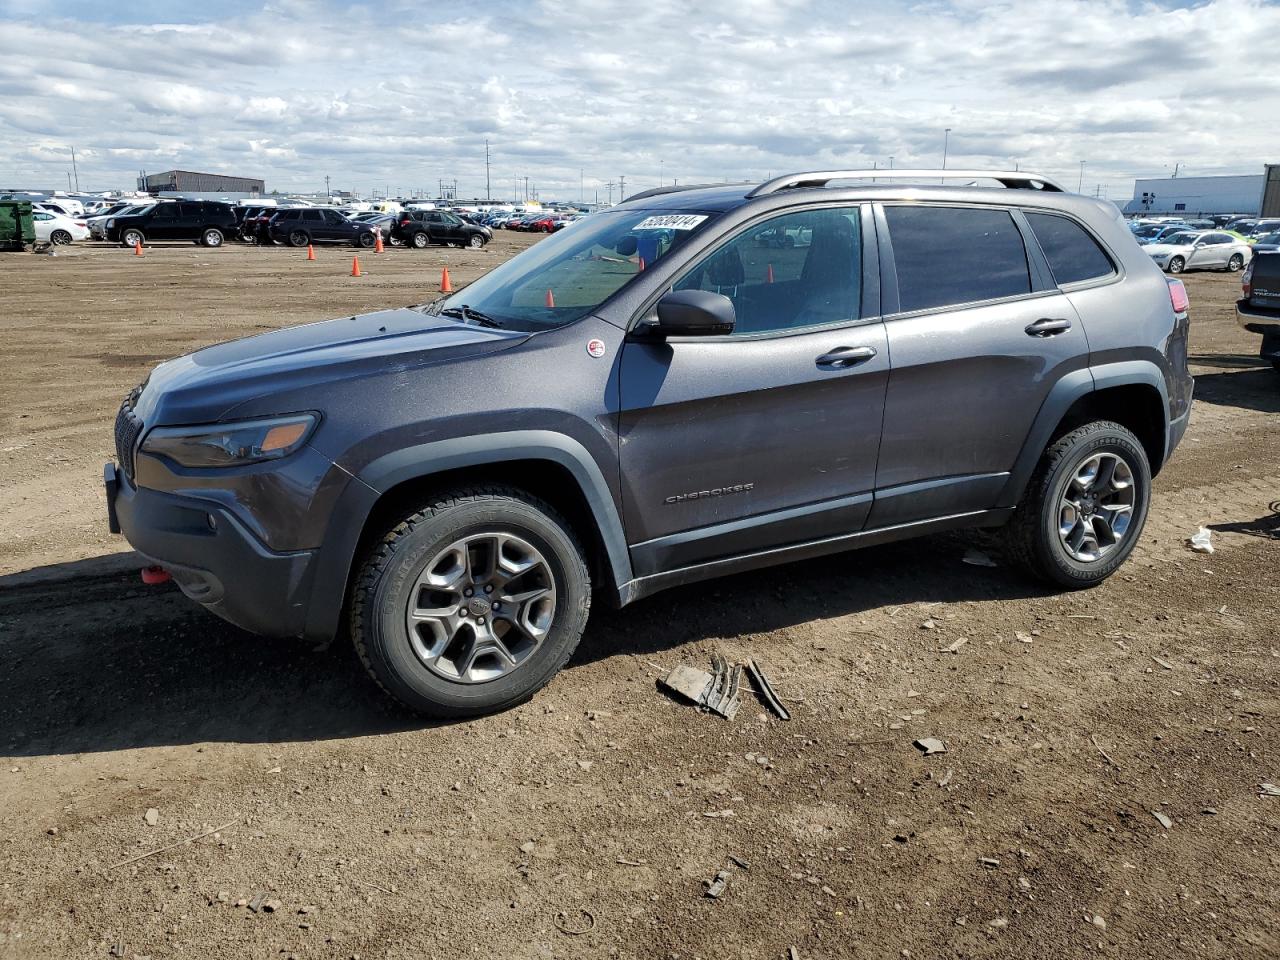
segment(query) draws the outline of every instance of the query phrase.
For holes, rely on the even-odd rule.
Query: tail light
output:
[[[1189,299],[1184,285],[1181,280],[1167,278],[1167,282],[1172,306],[1175,312],[1179,314],[1187,312],[1189,308]]]
[[[407,218],[402,220],[401,220],[399,225],[403,227],[410,226],[411,220]]]
[[[1252,293],[1252,280],[1254,268],[1254,263],[1252,259],[1245,269],[1242,275],[1242,297],[1246,299],[1250,298]]]
[[[75,225],[79,227],[87,227],[87,223],[82,221],[75,221]]]

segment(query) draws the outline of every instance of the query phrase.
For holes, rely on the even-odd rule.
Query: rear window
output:
[[[1068,218],[1047,214],[1026,212],[1025,215],[1047,259],[1055,280],[1059,285],[1106,277],[1114,274],[1115,269],[1110,259],[1088,232],[1078,224]]]
[[[903,313],[1026,294],[1032,289],[1024,242],[1008,211],[924,206],[886,206],[885,212],[889,227],[898,280],[900,307]]]

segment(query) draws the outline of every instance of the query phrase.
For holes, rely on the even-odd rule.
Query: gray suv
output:
[[[998,527],[1011,556],[1033,576],[1064,589],[1092,586],[1114,573],[1136,545],[1149,507],[1152,479],[1184,434],[1191,404],[1186,292],[1137,245],[1115,208],[1026,173],[902,170],[805,172],[759,184],[662,189],[640,194],[547,238],[459,291],[424,305],[299,326],[219,345],[162,364],[125,400],[116,420],[117,462],[105,467],[110,524],[205,607],[256,634],[329,640],[346,627],[371,675],[398,701],[426,715],[462,716],[509,707],[531,696],[566,663],[582,636],[592,598],[622,606],[668,587],[797,559],[958,528]]]

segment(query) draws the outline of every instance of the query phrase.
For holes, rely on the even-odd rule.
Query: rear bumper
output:
[[[163,493],[136,486],[111,464],[107,465],[108,511],[130,543],[143,556],[169,570],[184,594],[219,616],[248,631],[265,636],[300,636],[304,631],[313,573],[315,551],[280,553],[269,550],[228,511],[212,501]]]
[[[1263,337],[1260,352],[1261,357],[1274,361],[1280,361],[1280,309],[1274,310],[1257,307],[1242,299],[1237,301],[1236,308],[1237,320],[1244,329],[1252,333],[1259,334]]]

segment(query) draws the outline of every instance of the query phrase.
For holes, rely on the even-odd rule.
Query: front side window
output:
[[[757,334],[852,321],[860,317],[862,256],[859,209],[855,207],[818,209],[784,214],[749,228],[699,261],[673,285],[676,290],[699,289],[721,294],[733,301],[736,317],[734,335]]]
[[[177,212],[176,210],[177,204],[169,203],[157,205],[154,209],[153,216],[156,219],[172,219],[176,217]]]
[[[1115,270],[1109,258],[1094,239],[1077,223],[1067,218],[1050,214],[1024,212],[1047,260],[1055,280],[1059,285],[1105,277],[1114,274]]]
[[[1032,287],[1024,242],[1009,211],[925,206],[889,206],[885,208],[896,266],[901,310],[905,312],[945,307],[1028,294]]]
[[[691,211],[651,211],[626,207],[597,214],[570,230],[555,232],[448,298],[433,302],[429,311],[475,322],[531,332],[556,328],[587,316],[645,269],[707,228],[718,215]]]

